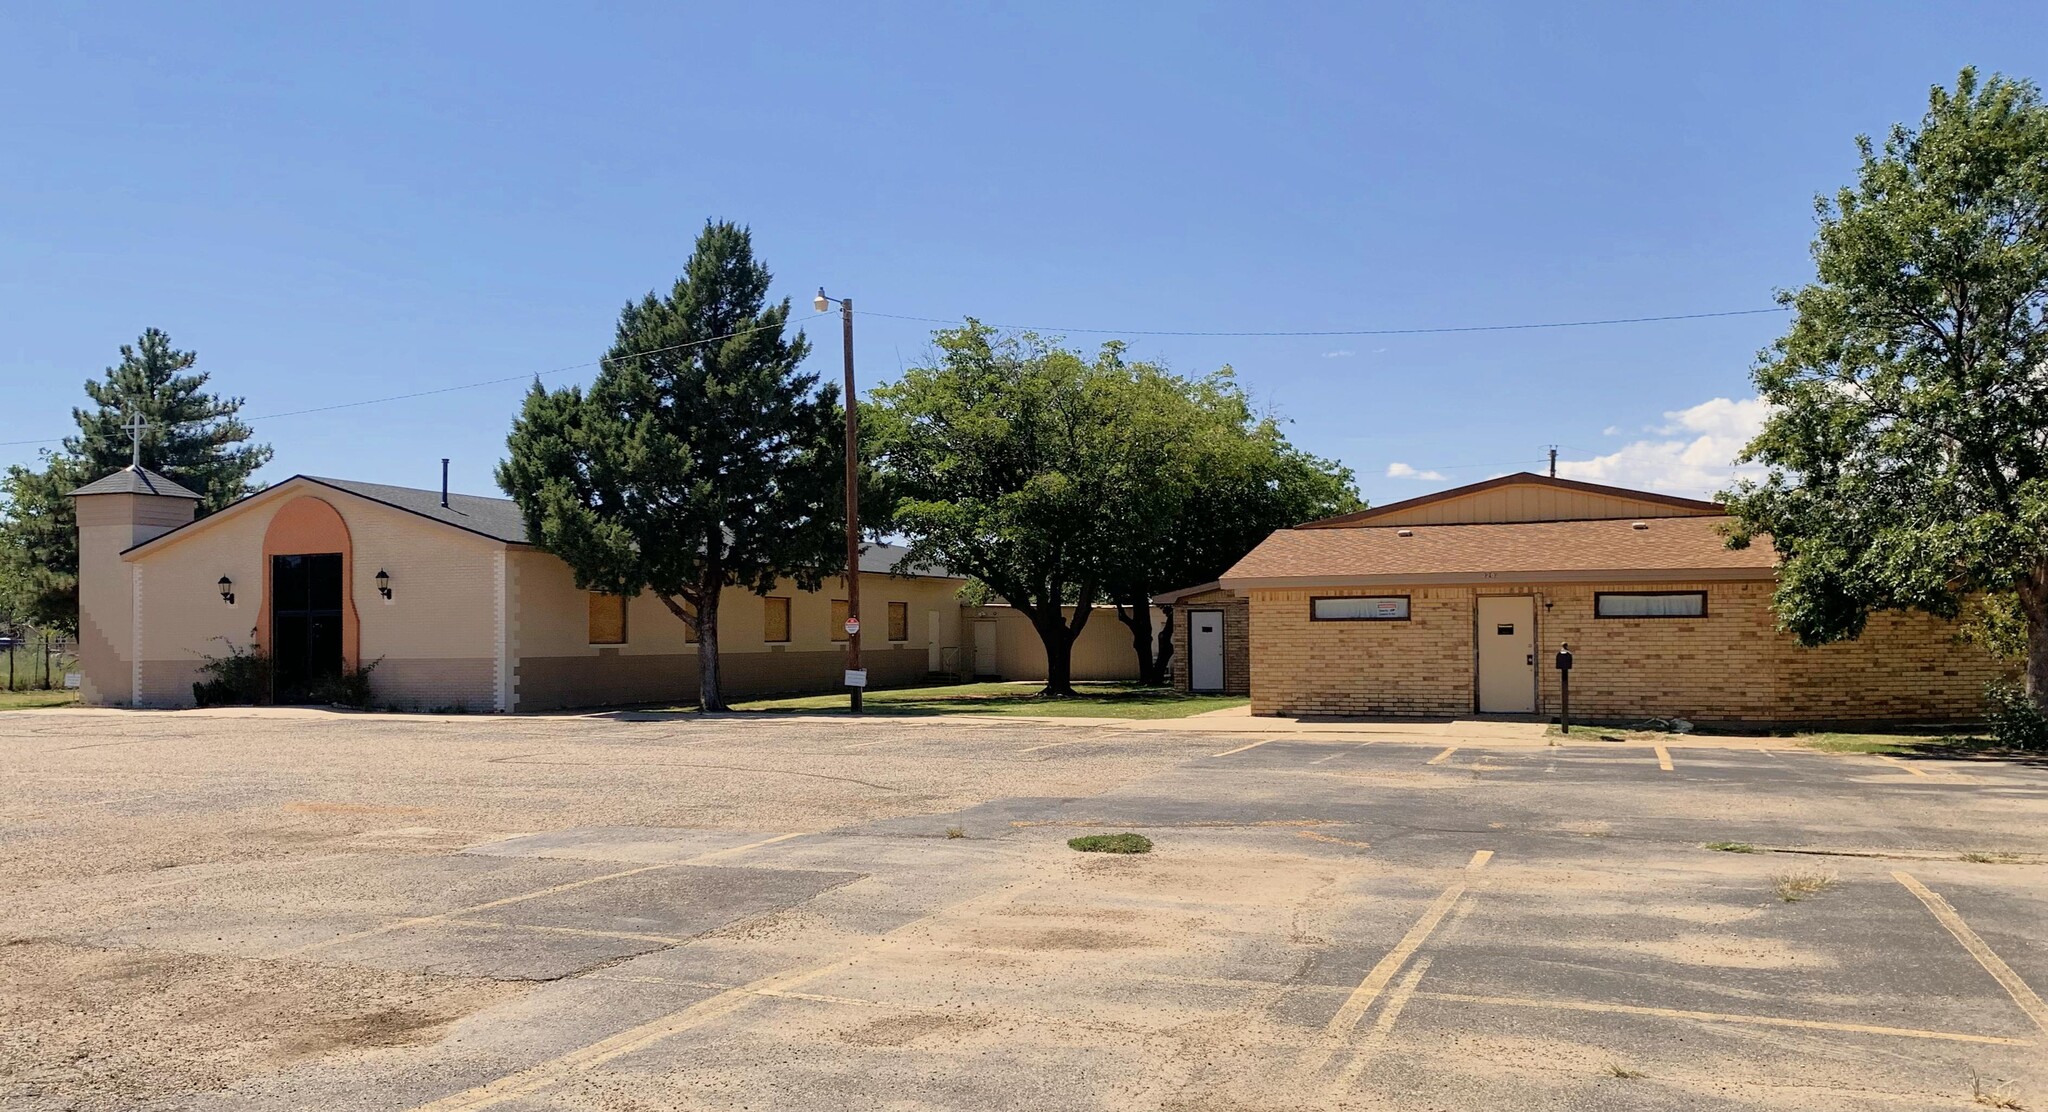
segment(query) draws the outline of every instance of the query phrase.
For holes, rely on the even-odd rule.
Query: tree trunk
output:
[[[1158,686],[1165,682],[1158,659],[1154,655],[1150,601],[1141,600],[1128,605],[1120,603],[1117,608],[1118,619],[1130,630],[1134,650],[1138,658],[1140,684],[1148,686]]]
[[[1173,642],[1173,634],[1176,618],[1176,609],[1169,607],[1164,610],[1164,620],[1157,637],[1156,671],[1161,685],[1170,685],[1172,675],[1170,665],[1174,651]]]
[[[1047,656],[1047,682],[1042,694],[1049,697],[1070,697],[1076,694],[1072,685],[1072,649],[1073,639],[1064,622],[1055,620],[1051,636],[1041,629],[1041,636]]]
[[[716,588],[703,592],[703,600],[698,606],[698,648],[700,687],[700,710],[707,712],[724,711],[728,709],[722,696],[720,673],[718,621],[720,591]]]
[[[2037,706],[2048,712],[2048,566],[2037,568],[2018,583],[2017,595],[2026,621],[2027,656],[2024,679],[2026,691]]]

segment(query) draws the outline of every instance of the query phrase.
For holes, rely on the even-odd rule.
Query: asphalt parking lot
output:
[[[21,1109],[653,1110],[658,1109],[1806,1109],[2042,1107],[2048,1088],[2048,766],[1833,755],[1748,743],[1644,745],[1434,738],[1126,730],[1022,721],[557,718],[464,720],[371,716],[20,712],[0,720],[0,1106]],[[1145,832],[1157,847],[1139,858],[1073,854],[1064,839],[1109,829]]]

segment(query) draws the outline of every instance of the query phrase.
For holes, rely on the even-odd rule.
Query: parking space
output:
[[[431,1110],[933,1108],[1972,1108],[1986,1092],[2029,1105],[2048,1098],[2048,772],[2012,763],[1886,760],[1738,744],[1199,734],[1030,723],[534,720],[41,715],[1,718],[0,1103],[27,1108]],[[1106,829],[1145,832],[1156,849],[1137,857],[1073,854],[1066,838]]]

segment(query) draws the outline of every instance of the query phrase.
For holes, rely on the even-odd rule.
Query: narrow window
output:
[[[1702,591],[1676,592],[1614,593],[1600,592],[1595,595],[1595,613],[1597,618],[1697,618],[1706,616],[1706,593]]]
[[[627,611],[627,600],[625,596],[591,592],[587,594],[588,604],[588,642],[594,645],[617,645],[626,643],[627,637],[626,615]]]
[[[682,624],[684,625],[685,644],[696,644],[700,640],[693,625],[686,621]],[[696,612],[695,607],[686,600],[678,598],[676,602],[682,609],[694,619]]]
[[[1312,599],[1312,621],[1407,621],[1410,616],[1409,598],[1405,596],[1379,596],[1375,597],[1324,597]]]
[[[846,642],[849,638],[843,626],[849,615],[849,602],[843,599],[831,600],[830,637],[833,642]]]
[[[892,642],[905,642],[909,641],[908,626],[908,602],[889,602],[888,607],[888,640]]]
[[[764,642],[788,642],[790,638],[790,598],[782,596],[769,596],[764,599]]]

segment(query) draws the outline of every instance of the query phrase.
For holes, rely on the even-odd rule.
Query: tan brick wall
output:
[[[1473,599],[1480,594],[1537,595],[1540,713],[1556,714],[1559,688],[1551,658],[1561,641],[1573,648],[1572,709],[1575,720],[1686,717],[1702,722],[1925,721],[1968,719],[1981,715],[1983,685],[2006,670],[1979,649],[1954,643],[1954,624],[1921,614],[1878,614],[1856,641],[1807,649],[1776,628],[1769,581],[1694,583],[1380,587],[1251,591],[1253,712],[1257,714],[1467,715],[1474,712]],[[1596,619],[1592,596],[1602,591],[1705,590],[1709,614],[1699,619]],[[1313,595],[1410,595],[1410,622],[1310,622],[1308,601]]]
[[[1173,655],[1169,663],[1171,685],[1184,692],[1190,689],[1189,625],[1188,614],[1194,610],[1219,610],[1223,612],[1224,634],[1224,694],[1249,695],[1251,683],[1251,616],[1249,600],[1230,591],[1219,589],[1181,598],[1174,603]]]

